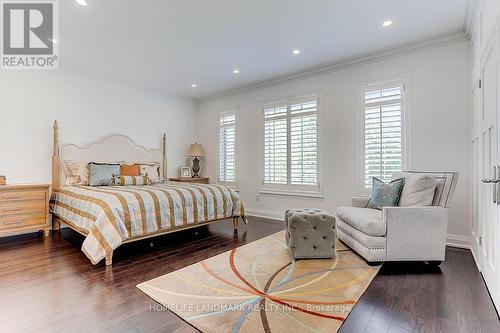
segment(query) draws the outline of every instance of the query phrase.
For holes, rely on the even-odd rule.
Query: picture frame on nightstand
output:
[[[191,171],[190,167],[185,166],[181,166],[179,169],[179,177],[182,178],[191,178]]]

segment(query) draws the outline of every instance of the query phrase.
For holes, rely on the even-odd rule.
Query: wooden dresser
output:
[[[191,183],[196,183],[209,184],[209,178],[205,178],[201,177],[199,178],[169,178],[170,181],[182,182]]]
[[[12,185],[0,185],[0,237],[36,231],[43,231],[46,237],[49,233],[49,193],[50,185],[46,184],[16,184]]]

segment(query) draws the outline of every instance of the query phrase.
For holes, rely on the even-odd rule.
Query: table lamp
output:
[[[191,144],[191,146],[188,152],[188,156],[193,157],[194,157],[193,161],[192,168],[193,173],[192,178],[200,178],[200,175],[198,174],[200,170],[200,166],[198,157],[203,157],[204,153],[201,145],[197,143],[193,144]]]

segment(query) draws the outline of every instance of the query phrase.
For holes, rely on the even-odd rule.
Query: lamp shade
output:
[[[197,143],[193,144],[192,143],[188,152],[188,156],[197,157],[203,157],[204,155],[204,153],[201,145]]]

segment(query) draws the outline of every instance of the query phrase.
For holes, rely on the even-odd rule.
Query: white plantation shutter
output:
[[[290,163],[291,169],[291,184],[312,185],[317,184],[317,170],[318,150],[317,113],[317,101],[310,101],[310,102],[291,105],[290,109],[291,117],[291,127],[290,131],[291,143]]]
[[[235,114],[225,114],[219,116],[219,182],[236,182],[236,118]]]
[[[286,105],[273,108],[264,109],[265,124],[264,127],[264,184],[287,184],[288,173],[287,170],[287,159],[288,145],[287,141],[288,123],[288,110]]]
[[[264,184],[299,185],[318,185],[318,149],[317,98],[290,103],[285,103],[264,109]]]
[[[367,189],[372,186],[372,177],[377,177],[385,182],[390,181],[392,174],[397,171],[401,171],[403,167],[403,109],[404,85],[398,85],[396,86],[380,88],[372,87],[366,90],[364,94],[364,184]]]

